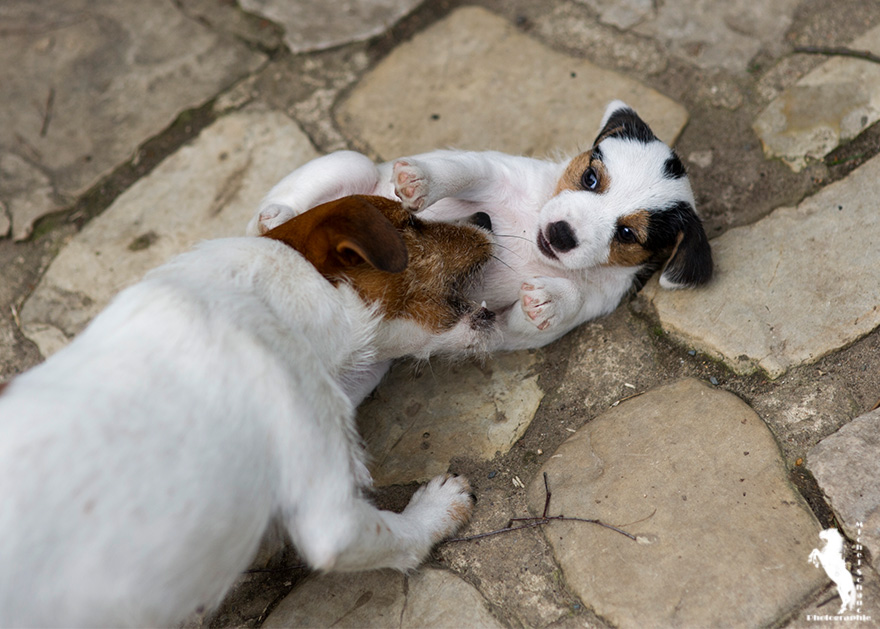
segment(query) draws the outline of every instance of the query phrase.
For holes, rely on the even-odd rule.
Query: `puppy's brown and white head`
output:
[[[297,216],[267,232],[263,236],[284,242],[299,251],[331,283],[345,282],[355,288],[363,300],[377,305],[384,319],[407,319],[432,333],[441,333],[451,329],[468,316],[474,326],[491,326],[495,315],[467,298],[467,294],[479,277],[484,265],[493,255],[487,231],[470,224],[433,223],[420,220],[403,208],[400,202],[381,197],[355,195],[328,202]]]
[[[539,250],[552,263],[562,268],[574,270],[599,266],[628,267],[637,272],[663,266],[660,282],[665,289],[703,285],[711,278],[713,267],[710,247],[701,222],[695,211],[694,197],[685,168],[676,153],[657,138],[649,127],[633,110],[620,101],[614,101],[606,109],[599,133],[591,150],[577,156],[569,163],[557,185],[556,193],[541,211],[539,232],[536,237]]]

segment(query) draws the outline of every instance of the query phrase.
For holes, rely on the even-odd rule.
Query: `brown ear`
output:
[[[345,269],[365,262],[378,270],[396,273],[403,271],[409,262],[406,246],[400,234],[378,208],[364,196],[350,196],[323,204],[304,213],[269,231],[263,236],[284,242],[298,251],[327,278],[338,276]]]

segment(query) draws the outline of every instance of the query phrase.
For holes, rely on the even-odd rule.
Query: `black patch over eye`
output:
[[[597,173],[593,167],[588,167],[581,176],[581,186],[586,190],[596,190],[598,187],[599,181]]]
[[[624,225],[620,225],[617,229],[616,236],[615,236],[618,241],[624,244],[634,244],[638,242],[638,238],[634,229]]]
[[[687,174],[685,168],[679,157],[673,153],[672,157],[667,159],[664,166],[664,173],[666,178],[673,179],[678,179],[683,177]]]

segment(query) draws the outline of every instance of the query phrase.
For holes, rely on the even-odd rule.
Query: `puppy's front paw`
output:
[[[520,290],[520,305],[527,319],[540,330],[545,330],[551,325],[556,314],[556,306],[550,293],[541,278],[534,278],[533,280],[523,283]]]
[[[396,194],[406,209],[416,212],[427,207],[428,185],[427,177],[422,169],[412,161],[398,160],[393,164],[393,182]]]
[[[416,492],[405,510],[403,514],[414,519],[422,530],[429,533],[432,545],[453,534],[469,520],[473,507],[474,501],[469,483],[464,477],[446,474],[434,478]]]

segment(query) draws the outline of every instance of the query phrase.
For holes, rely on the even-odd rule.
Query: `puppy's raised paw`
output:
[[[464,477],[448,474],[444,474],[434,478],[416,492],[405,510],[403,514],[414,519],[422,529],[429,533],[432,543],[436,543],[454,533],[469,520],[473,508],[474,502],[469,483]]]
[[[540,330],[545,330],[551,325],[556,313],[556,307],[551,294],[543,281],[544,278],[534,278],[533,280],[523,283],[520,292],[520,304],[523,312],[528,320]]]
[[[428,185],[427,177],[422,169],[412,161],[399,160],[394,163],[392,176],[395,192],[406,209],[417,212],[427,207]]]

